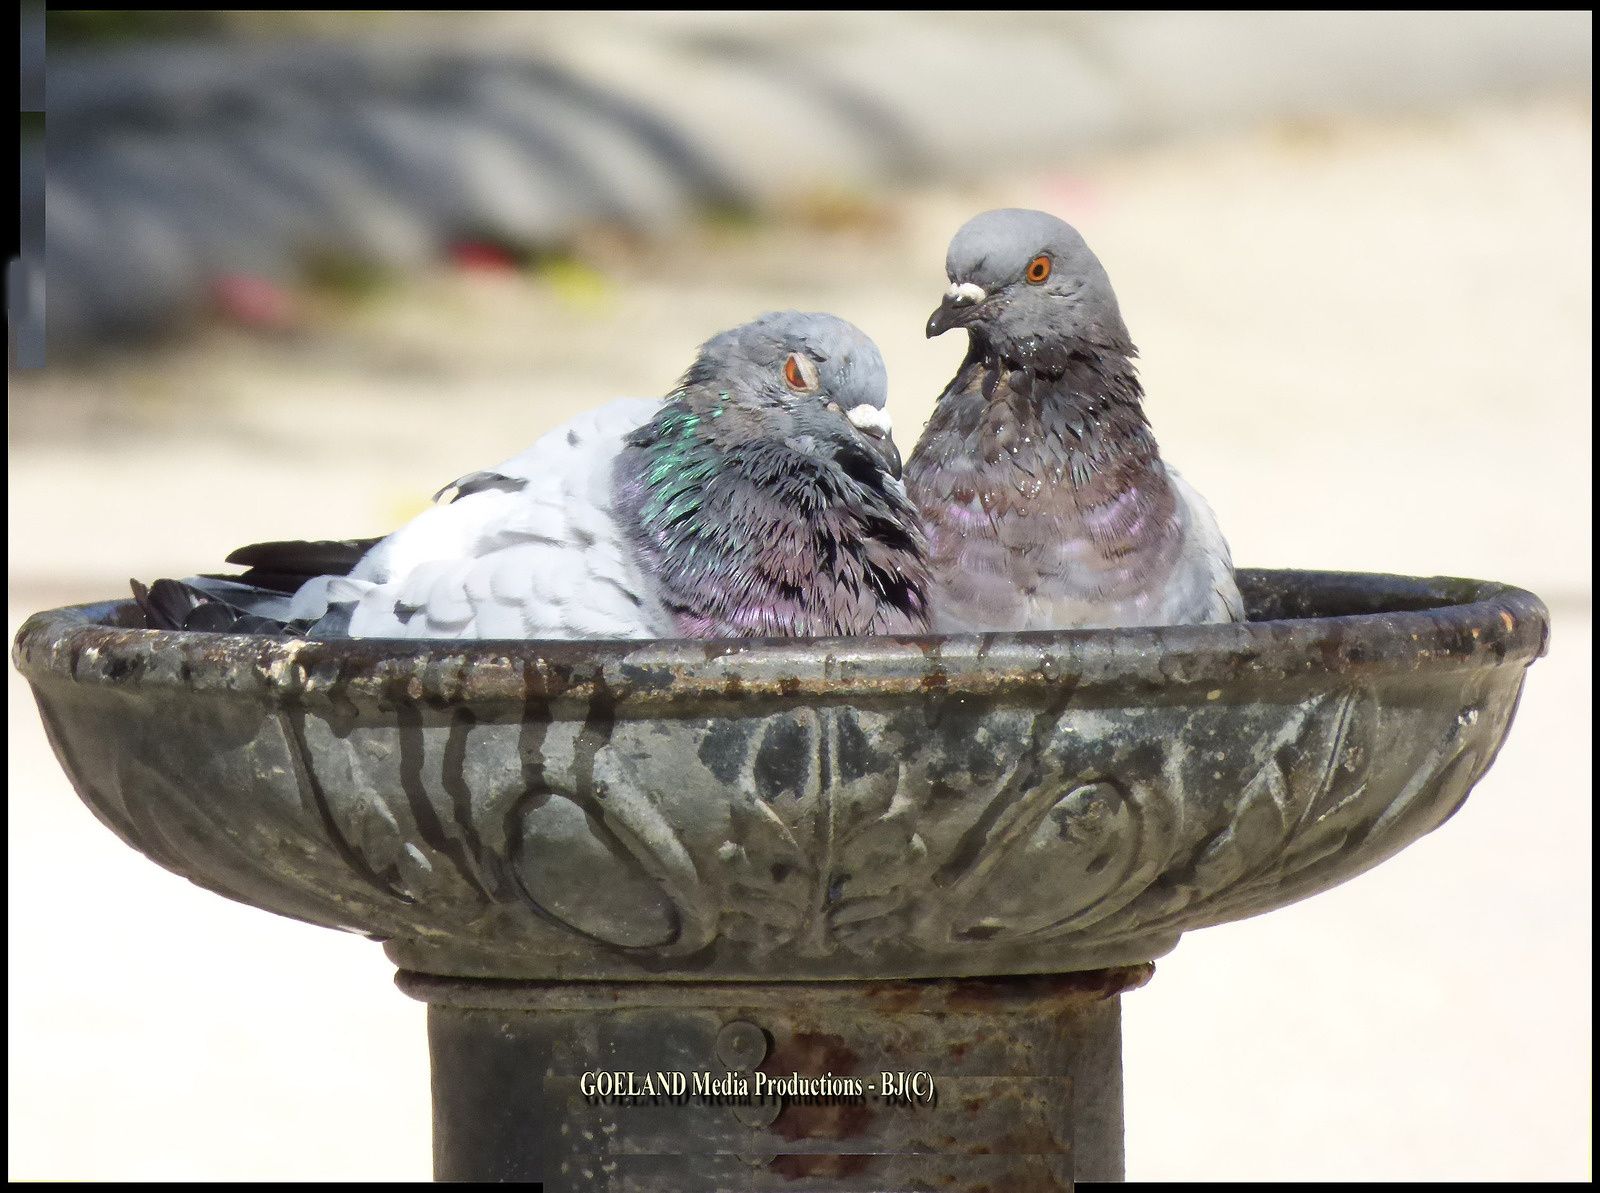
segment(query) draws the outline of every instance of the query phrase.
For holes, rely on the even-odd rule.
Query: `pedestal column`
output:
[[[888,982],[739,983],[651,982],[532,982],[441,978],[402,971],[397,982],[408,994],[428,1002],[433,1079],[435,1176],[442,1180],[543,1180],[548,1191],[605,1190],[611,1193],[784,1190],[868,1191],[921,1188],[1066,1189],[1073,1180],[1120,1180],[1124,1172],[1119,996],[1149,979],[1153,967],[1146,965],[1065,975]]]

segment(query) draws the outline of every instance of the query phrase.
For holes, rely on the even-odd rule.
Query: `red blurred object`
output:
[[[262,276],[243,273],[229,273],[214,278],[211,283],[211,296],[218,310],[227,318],[247,327],[277,329],[288,327],[296,320],[297,308],[295,296],[281,284]]]
[[[1083,176],[1069,173],[1059,173],[1045,180],[1044,188],[1050,202],[1052,212],[1071,222],[1075,214],[1080,215],[1094,211],[1100,204],[1100,191],[1093,181]]]
[[[515,271],[518,265],[510,254],[498,246],[483,242],[469,241],[454,243],[449,252],[450,260],[460,269],[472,271],[502,273]]]

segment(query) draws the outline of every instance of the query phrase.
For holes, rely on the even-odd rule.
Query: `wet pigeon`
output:
[[[1144,413],[1131,343],[1106,272],[1074,228],[1039,210],[1002,209],[979,214],[957,231],[946,256],[950,290],[926,327],[929,338],[958,327],[969,332],[969,352],[938,404],[906,466],[906,486],[924,518],[934,579],[932,625],[942,632],[1131,626],[1235,621],[1244,616],[1228,547],[1207,504],[1161,457]]]
[[[257,544],[229,557],[251,568],[240,576],[164,581],[134,591],[151,624],[165,628],[288,632],[317,637],[472,638],[616,638],[850,635],[922,631],[926,626],[925,542],[903,486],[886,410],[886,373],[877,346],[854,326],[829,314],[771,313],[708,340],[674,391],[664,400],[622,400],[578,416],[493,470],[469,474],[440,492],[454,494],[382,540]]]

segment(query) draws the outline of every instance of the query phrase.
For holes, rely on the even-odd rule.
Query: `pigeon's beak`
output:
[[[929,319],[926,330],[927,338],[933,338],[951,329],[967,326],[975,315],[978,306],[988,295],[983,288],[971,283],[953,283],[947,292],[940,306]]]
[[[902,474],[902,462],[900,454],[892,438],[892,424],[888,411],[864,403],[851,408],[846,416],[865,441],[867,447],[880,462],[892,478],[899,480]]]

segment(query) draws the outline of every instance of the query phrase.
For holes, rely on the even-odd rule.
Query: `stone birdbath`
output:
[[[437,1178],[543,1180],[549,1190],[1047,1189],[1123,1175],[1119,1001],[1187,931],[1270,911],[1359,875],[1446,821],[1491,764],[1507,732],[1528,665],[1545,651],[1549,616],[1536,596],[1494,582],[1248,569],[1239,576],[1252,620],[1242,625],[906,638],[696,642],[308,641],[146,630],[130,601],[38,613],[18,632],[13,660],[32,685],[53,748],[83,800],[112,831],[155,862],[227,898],[382,941],[406,993],[429,1002]]]

